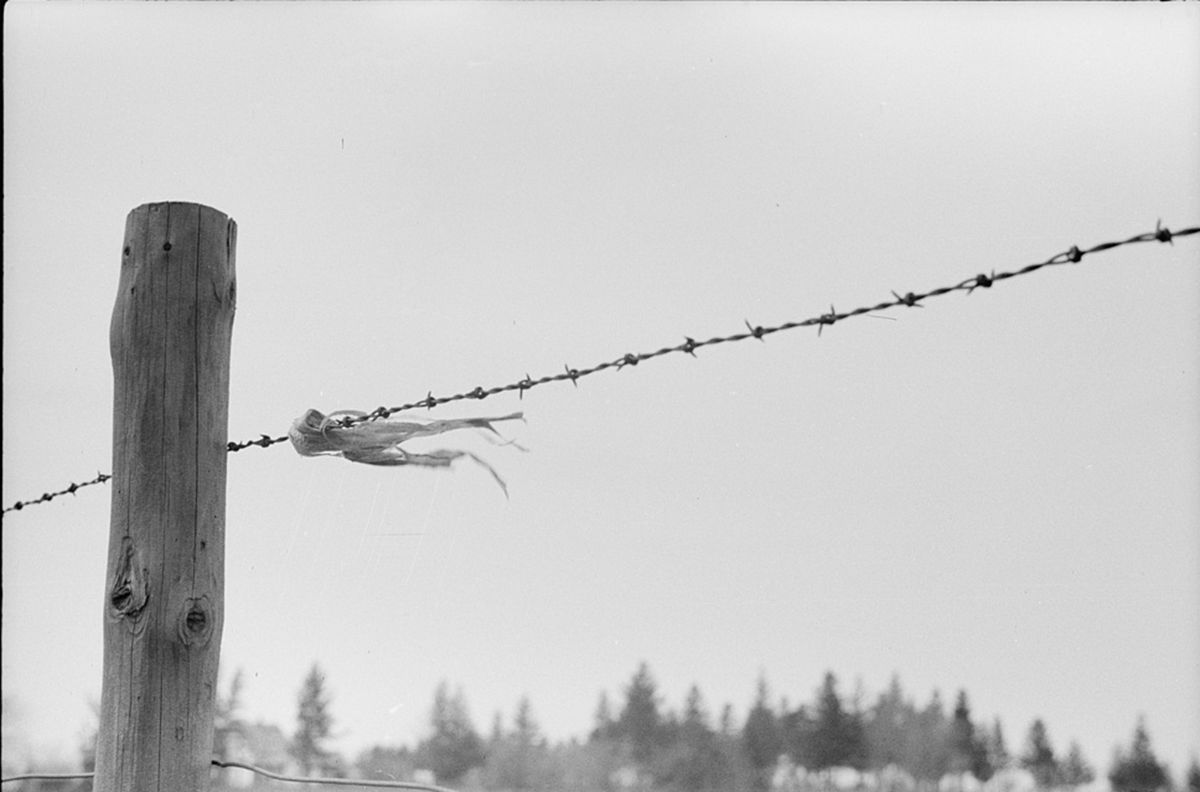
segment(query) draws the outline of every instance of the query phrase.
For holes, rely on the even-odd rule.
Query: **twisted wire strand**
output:
[[[243,769],[273,780],[290,783],[382,788],[418,790],[422,792],[454,792],[444,787],[416,782],[358,779],[343,779],[337,778],[292,776],[276,773],[245,763],[212,759],[213,767]]]
[[[33,780],[76,780],[91,779],[95,773],[85,772],[80,773],[29,773],[0,778],[0,784],[20,781]]]
[[[480,386],[453,395],[437,396],[430,392],[422,399],[391,407],[379,407],[372,411],[342,417],[335,422],[343,427],[387,418],[396,413],[420,408],[431,409],[436,406],[464,400],[480,400],[506,392],[517,391],[520,399],[528,390],[551,383],[569,381],[576,386],[581,379],[606,370],[618,370],[669,354],[684,353],[694,357],[697,349],[752,339],[762,340],[775,333],[803,327],[817,327],[819,336],[825,327],[846,319],[900,307],[922,307],[925,300],[961,291],[971,295],[976,289],[987,289],[1000,282],[1032,273],[1047,267],[1080,263],[1086,256],[1134,244],[1156,242],[1173,244],[1174,239],[1200,233],[1200,225],[1176,231],[1163,227],[1160,220],[1153,230],[1121,240],[1100,243],[1087,248],[1073,246],[1046,259],[1014,270],[976,274],[955,284],[921,292],[891,293],[893,299],[839,313],[832,305],[828,313],[774,325],[755,325],[745,320],[746,331],[702,340],[686,336],[682,343],[665,346],[649,352],[631,353],[584,368],[574,368],[567,364],[562,372],[535,378],[528,375],[511,383],[487,388]],[[46,502],[64,494],[73,494],[80,488],[108,481],[111,475],[101,474],[95,479],[44,495],[31,501],[20,501],[3,509],[0,515],[35,504]],[[236,453],[252,446],[264,448],[289,440],[287,435],[275,436],[261,434],[258,439],[227,443],[227,451]]]
[[[416,790],[420,792],[454,792],[448,788],[417,782],[294,776],[275,773],[250,764],[234,761],[222,760],[214,758],[211,763],[212,767],[243,769],[266,778],[288,783]],[[74,780],[91,779],[95,776],[91,771],[80,773],[29,773],[0,778],[0,784],[28,780]]]

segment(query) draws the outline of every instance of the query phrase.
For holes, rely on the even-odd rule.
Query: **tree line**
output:
[[[936,791],[948,776],[957,780],[956,792],[969,792],[998,774],[1021,769],[1037,790],[1070,790],[1096,781],[1096,770],[1073,740],[1063,752],[1055,749],[1045,722],[1034,719],[1016,752],[1011,754],[999,718],[985,723],[974,718],[966,690],[959,690],[952,707],[946,707],[937,691],[920,707],[904,692],[898,676],[870,702],[860,688],[845,695],[834,672],[826,672],[811,701],[791,706],[786,699],[773,701],[766,678],[760,677],[752,706],[740,723],[727,703],[714,715],[697,686],[691,686],[680,709],[667,708],[649,667],[642,662],[615,700],[601,692],[588,734],[552,744],[541,731],[528,696],[519,699],[508,723],[497,712],[486,735],[478,731],[470,716],[463,691],[443,682],[435,689],[426,735],[414,745],[375,745],[349,760],[332,750],[333,718],[324,673],[314,664],[298,692],[296,727],[286,747],[299,774],[420,781],[464,789],[515,792],[743,792],[826,790],[847,786],[893,792]],[[1128,746],[1115,751],[1106,774],[1112,792],[1200,792],[1200,767],[1194,759],[1177,787],[1166,765],[1156,758],[1145,724],[1139,719]],[[236,734],[251,727],[238,717],[241,674],[236,674],[227,695],[219,697],[215,741],[218,755]]]

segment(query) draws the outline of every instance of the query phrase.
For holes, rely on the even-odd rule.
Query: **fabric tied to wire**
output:
[[[472,460],[487,470],[507,495],[506,483],[489,463],[470,451],[454,449],[439,449],[417,453],[401,448],[401,444],[412,439],[437,435],[460,429],[482,429],[501,440],[488,439],[494,443],[524,449],[512,441],[505,441],[493,424],[501,421],[524,420],[522,412],[497,417],[427,420],[408,418],[401,420],[366,420],[345,427],[337,416],[367,417],[365,412],[339,411],[326,415],[315,409],[308,409],[304,415],[294,421],[289,431],[289,437],[296,451],[303,456],[335,455],[357,463],[382,466],[398,466],[411,465],[436,468],[448,468],[457,460],[465,457]]]

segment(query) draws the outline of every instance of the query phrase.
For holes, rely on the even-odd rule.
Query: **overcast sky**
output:
[[[8,4],[4,22],[4,505],[110,471],[112,406],[108,335],[126,213],[144,202],[178,200],[210,204],[238,221],[238,310],[233,334],[230,436],[280,435],[303,410],[369,409],[596,364],[623,354],[839,310],[1038,261],[1063,250],[1200,220],[1200,9],[1194,4],[969,5],[651,4]],[[525,694],[552,739],[585,733],[602,688],[615,696],[644,659],[673,707],[696,682],[714,713],[727,701],[744,715],[760,673],[793,704],[809,700],[827,668],[873,697],[895,673],[919,703],[966,688],[978,719],[1001,718],[1013,751],[1038,716],[1058,749],[1077,739],[1102,775],[1143,714],[1156,748],[1177,775],[1200,750],[1200,242],[1123,248],[914,309],[702,350],[584,379],[434,411],[435,417],[526,412],[507,432],[530,452],[470,442],[508,480],[508,501],[483,469],[377,469],[297,456],[288,445],[249,449],[229,459],[223,677],[244,668],[246,714],[293,728],[299,683],[314,660],[327,670],[340,749],[419,739],[439,679],[461,686],[480,729]],[[100,693],[102,608],[110,490],[106,485],[4,516],[3,687],[8,721],[35,752],[71,758]]]

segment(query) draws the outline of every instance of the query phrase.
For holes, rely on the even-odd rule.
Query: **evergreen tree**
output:
[[[512,731],[506,734],[501,731],[489,747],[484,773],[486,785],[490,788],[509,790],[530,790],[543,788],[547,785],[548,755],[547,747],[534,718],[528,697],[524,696],[519,700],[514,718]],[[499,716],[497,718],[497,731],[500,726]]]
[[[794,710],[782,709],[778,717],[778,725],[782,752],[787,754],[795,764],[806,766],[813,766],[812,749],[816,725],[806,706],[801,705]]]
[[[488,739],[488,750],[497,745],[504,739],[503,726],[503,719],[500,710],[494,713],[490,735]]]
[[[866,735],[866,723],[868,715],[863,706],[864,694],[861,678],[856,683],[855,691],[851,697],[846,708],[848,717],[845,736],[849,751],[847,765],[859,771],[865,770],[868,766],[868,757]]]
[[[731,704],[726,703],[722,709],[717,728],[716,743],[724,770],[729,780],[726,788],[732,792],[745,792],[755,787],[757,772],[752,766],[747,755],[742,731],[738,727]]]
[[[1072,789],[1089,784],[1095,779],[1095,771],[1082,754],[1082,750],[1077,742],[1071,741],[1067,755],[1063,761],[1060,770],[1060,781],[1062,785]]]
[[[485,756],[483,743],[471,722],[461,689],[450,695],[446,681],[442,681],[436,689],[431,715],[432,734],[420,746],[418,752],[440,783],[453,784],[465,776],[468,771],[483,764]]]
[[[754,785],[756,789],[764,789],[768,786],[770,769],[774,766],[782,749],[777,719],[769,704],[768,686],[765,677],[760,675],[755,701],[747,716],[742,732],[742,741],[746,755],[754,774]]]
[[[709,718],[698,687],[693,685],[690,689],[685,702],[684,711],[674,730],[673,740],[655,774],[661,788],[678,792],[702,792],[728,788],[731,778],[723,753],[718,745],[717,736],[709,724]]]
[[[666,710],[660,717],[660,722],[651,762],[656,765],[666,750],[675,744],[680,738],[682,723],[679,715],[674,710]]]
[[[939,692],[934,690],[926,707],[917,713],[906,733],[906,758],[904,765],[915,778],[936,784],[946,772],[948,764],[947,739],[949,725],[943,711]]]
[[[1002,767],[993,763],[993,738],[992,733],[987,724],[980,723],[977,727],[975,739],[975,756],[972,768],[972,773],[979,781],[986,782]]]
[[[948,769],[950,773],[958,775],[969,772],[980,780],[987,780],[993,773],[993,767],[989,760],[986,729],[977,730],[971,719],[970,708],[965,690],[960,689],[948,734]]]
[[[905,698],[898,676],[893,675],[888,689],[879,695],[871,710],[865,726],[865,735],[868,767],[878,770],[891,765],[903,766],[906,758],[906,734],[916,716],[915,709],[910,701]]]
[[[614,787],[612,778],[620,763],[614,745],[610,740],[595,740],[582,743],[572,740],[567,743],[555,746],[551,753],[550,760],[552,764],[554,782],[548,789],[596,792],[611,792]]]
[[[325,687],[325,677],[318,665],[314,663],[304,681],[298,698],[297,729],[292,739],[291,752],[298,763],[302,774],[329,773],[336,767],[335,756],[327,746],[332,727],[332,718],[329,711],[330,696]]]
[[[656,685],[646,663],[642,662],[627,688],[625,705],[615,725],[616,736],[625,744],[633,761],[644,768],[649,765],[660,742],[662,727],[662,718],[659,712],[659,699]]]
[[[699,739],[705,739],[712,734],[708,715],[703,702],[703,698],[697,685],[693,684],[690,688],[685,701],[683,718],[681,724],[681,734],[684,738],[693,737]]]
[[[543,744],[539,727],[533,716],[530,702],[528,696],[522,696],[519,701],[514,719],[514,728],[513,735],[519,744],[531,746]]]
[[[1045,726],[1041,718],[1033,720],[1027,737],[1025,749],[1019,760],[1021,765],[1033,775],[1039,789],[1048,789],[1056,785],[1060,777],[1059,767]]]
[[[1200,792],[1200,763],[1194,756],[1186,775],[1186,788],[1187,792]]]
[[[718,732],[723,736],[733,736],[736,729],[732,705],[727,702],[722,709],[718,727]]]
[[[91,715],[89,722],[80,736],[78,747],[80,754],[80,766],[83,772],[94,772],[96,764],[96,751],[99,733],[100,709],[99,701],[93,700],[88,703]],[[4,705],[5,713],[4,723],[11,728],[9,720],[13,699],[6,697]],[[91,781],[80,784],[80,792],[89,792],[92,788]]]
[[[837,691],[837,681],[833,672],[827,672],[818,694],[814,708],[815,720],[810,746],[811,767],[818,770],[836,766],[862,765],[863,741],[861,724],[854,714],[846,710]]]
[[[976,741],[975,728],[970,717],[970,710],[965,690],[960,689],[950,725],[948,738],[949,758],[949,772],[957,775],[970,771],[974,766]]]
[[[989,732],[986,744],[987,765],[995,772],[1007,767],[1011,761],[1011,757],[1008,751],[1001,723],[997,716]]]
[[[384,780],[397,781],[410,779],[416,770],[414,760],[409,749],[405,747],[388,747],[376,745],[361,752],[354,763],[361,778],[368,780]]]
[[[1139,718],[1128,754],[1118,749],[1109,776],[1113,792],[1151,792],[1170,787],[1170,781],[1166,767],[1158,761],[1153,751],[1143,718]]]
[[[615,726],[606,690],[601,692],[599,700],[594,716],[594,725],[590,736],[590,740],[609,740],[615,735]]]
[[[220,758],[229,758],[230,740],[231,735],[241,727],[242,723],[239,714],[241,703],[241,693],[244,682],[244,672],[239,668],[234,674],[230,681],[228,694],[223,696],[218,693],[215,703],[214,720],[214,743],[213,750],[215,755]]]

